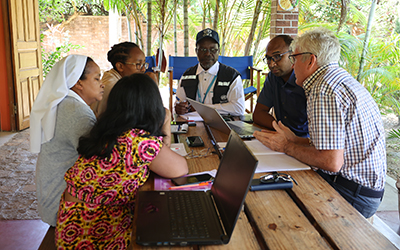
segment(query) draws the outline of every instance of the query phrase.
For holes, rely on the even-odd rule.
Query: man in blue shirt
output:
[[[304,89],[295,84],[296,79],[292,64],[288,58],[289,52],[289,47],[293,39],[287,35],[279,35],[272,39],[267,46],[264,61],[268,66],[270,71],[266,78],[263,88],[259,96],[253,115],[253,120],[255,123],[273,130],[272,123],[275,119],[270,113],[270,109],[274,108],[276,119],[291,129],[297,136],[304,137],[308,137],[308,125],[306,107],[306,98],[304,93]]]

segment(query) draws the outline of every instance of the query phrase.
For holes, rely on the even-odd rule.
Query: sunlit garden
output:
[[[232,56],[253,55],[254,65],[267,73],[268,67],[262,61],[270,35],[271,7],[270,1],[253,0],[239,1],[210,0],[198,1],[183,0],[177,1],[91,0],[39,0],[40,16],[42,32],[52,27],[69,22],[80,15],[108,16],[111,12],[127,17],[129,25],[129,39],[138,44],[148,56],[159,48],[171,44],[174,49],[169,53],[181,56],[189,56],[189,42],[201,28],[210,27],[218,31],[221,39],[221,55]],[[379,106],[383,116],[387,133],[388,175],[396,179],[400,172],[400,130],[399,125],[400,105],[400,3],[396,0],[367,1],[363,0],[292,0],[292,3],[298,3],[299,19],[298,25],[299,33],[317,26],[324,26],[336,32],[342,46],[340,65],[353,75],[371,94]],[[80,47],[80,44],[72,44],[66,39],[53,51],[43,51],[42,57],[45,74],[63,55]],[[183,34],[185,38],[182,45],[177,39],[177,34]],[[163,74],[163,83],[167,84],[167,74]],[[178,53],[178,47],[184,48],[183,53]]]

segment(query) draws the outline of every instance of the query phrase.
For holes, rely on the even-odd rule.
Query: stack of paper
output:
[[[198,121],[203,121],[203,118],[197,113],[199,112],[190,112],[183,115],[179,115],[183,118],[187,120]]]
[[[309,166],[301,162],[294,158],[283,153],[271,150],[256,139],[249,141],[245,141],[246,144],[259,161],[257,168],[255,172],[258,173],[263,172],[284,171],[305,170],[309,170],[310,168]],[[221,148],[224,148],[226,143],[218,143]]]

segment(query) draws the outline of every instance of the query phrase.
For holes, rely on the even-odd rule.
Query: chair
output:
[[[232,57],[224,56],[219,56],[218,60],[219,62],[234,68],[239,71],[243,80],[249,80],[250,84],[244,88],[245,101],[250,100],[250,110],[246,109],[246,113],[253,113],[253,99],[254,95],[259,96],[260,90],[260,80],[261,70],[257,69],[253,67],[253,56]],[[255,70],[257,73],[256,83],[256,87],[254,87],[254,78],[253,76]]]
[[[156,72],[160,70],[157,70],[156,60],[155,56],[146,56],[145,62],[149,64],[148,68],[146,69],[146,73],[149,72]]]
[[[180,80],[181,77],[186,70],[190,67],[194,66],[199,63],[198,62],[197,57],[185,57],[173,56],[169,56],[169,66],[168,70],[169,74],[169,91],[170,89],[169,107],[172,115],[172,113],[173,95],[176,94],[176,89],[173,88],[173,80]]]

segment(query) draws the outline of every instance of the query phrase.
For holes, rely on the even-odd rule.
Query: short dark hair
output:
[[[117,138],[123,133],[131,129],[142,129],[148,132],[152,136],[160,136],[164,135],[161,131],[165,117],[165,111],[157,84],[148,76],[144,74],[132,74],[132,75],[124,77],[117,82],[110,92],[106,109],[100,117],[90,132],[88,136],[84,136],[80,138],[79,143],[78,152],[86,158],[89,158],[95,155],[102,157],[107,157],[111,155],[114,146],[117,142]]]
[[[116,69],[116,63],[119,62],[125,63],[129,57],[129,54],[132,48],[138,48],[140,47],[136,44],[132,42],[121,42],[123,43],[116,44],[112,46],[110,51],[108,51],[107,56],[108,61],[112,64],[113,68]]]
[[[290,47],[291,44],[294,39],[290,36],[289,35],[285,35],[281,34],[283,35],[279,35],[273,38],[274,39],[276,39],[280,38],[284,41],[288,48],[289,47]]]
[[[94,62],[94,61],[91,57],[87,57],[87,59],[84,70],[82,73],[82,74],[79,79],[80,80],[84,80],[86,79],[86,75],[89,73],[88,70],[88,66],[89,62]]]

